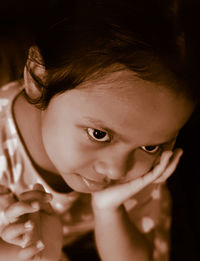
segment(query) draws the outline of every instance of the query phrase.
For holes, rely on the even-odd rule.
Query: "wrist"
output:
[[[95,200],[93,200],[92,203],[92,207],[94,216],[97,217],[107,217],[107,218],[116,216],[117,215],[118,215],[124,211],[124,206],[122,205],[116,207],[116,206],[107,205],[105,204],[101,204],[103,203]]]

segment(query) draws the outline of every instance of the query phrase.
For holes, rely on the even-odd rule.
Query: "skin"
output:
[[[4,211],[4,224],[1,223],[0,230],[0,253],[1,251],[0,260],[14,260],[18,261],[37,260],[46,260],[51,261],[59,260],[62,246],[62,227],[59,220],[52,210],[49,203],[52,198],[51,194],[45,192],[44,188],[39,184],[35,184],[32,190],[24,192],[18,196],[18,201],[16,198],[13,203],[7,201],[7,206]],[[0,197],[0,203],[6,203],[4,198]]]
[[[46,110],[41,111],[30,105],[22,98],[17,102],[22,104],[23,116],[22,122],[18,117],[19,128],[21,127],[22,135],[34,161],[41,167],[46,170],[60,175],[71,188],[79,192],[88,193],[94,192],[116,183],[123,183],[144,175],[151,169],[159,159],[162,151],[172,149],[174,142],[179,131],[188,119],[193,109],[192,103],[184,97],[178,96],[166,88],[138,79],[131,71],[119,71],[111,74],[99,81],[94,81],[87,82],[76,88],[54,97],[50,102]],[[103,131],[107,135],[102,139],[95,139],[93,133],[95,129]],[[158,150],[152,153],[145,151],[145,146],[158,145]],[[27,127],[22,124],[27,117]],[[88,179],[85,183],[82,178]],[[26,111],[30,112],[26,115]],[[31,135],[32,139],[28,139]]]
[[[86,82],[74,89],[53,97],[46,110],[42,111],[32,106],[20,95],[14,104],[14,111],[17,123],[27,148],[31,152],[31,156],[35,163],[45,171],[43,178],[51,182],[52,176],[59,175],[73,189],[78,192],[92,194],[92,204],[96,220],[95,227],[99,248],[104,260],[109,260],[110,248],[107,252],[101,239],[108,236],[101,233],[109,219],[114,226],[111,234],[120,226],[119,233],[115,238],[121,238],[122,242],[114,243],[113,248],[121,244],[128,233],[126,228],[127,216],[122,210],[122,205],[124,201],[161,176],[165,180],[175,170],[181,155],[181,151],[176,151],[173,156],[168,152],[172,149],[179,131],[189,118],[193,110],[193,105],[186,97],[179,95],[162,86],[139,79],[133,72],[123,71],[111,73],[100,79]],[[130,252],[130,261],[137,252],[140,261],[146,258],[143,254],[143,250],[148,248],[138,232],[133,229],[135,239],[141,243],[142,252],[132,247],[134,253]],[[33,94],[36,88],[29,77],[27,90]],[[135,245],[131,235],[130,245]],[[24,213],[29,213],[28,207],[24,209]],[[169,153],[161,157],[165,151]],[[95,129],[97,136],[93,136]],[[151,151],[148,146],[152,146]],[[125,252],[129,254],[129,249]]]

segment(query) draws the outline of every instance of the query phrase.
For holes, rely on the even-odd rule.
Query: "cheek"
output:
[[[160,154],[151,155],[146,153],[141,150],[137,150],[133,157],[133,162],[132,167],[129,172],[127,176],[127,180],[135,179],[142,176],[148,172],[158,163],[160,158]]]
[[[92,155],[90,151],[84,146],[83,146],[81,141],[75,130],[68,128],[67,131],[63,131],[63,127],[55,130],[55,128],[47,129],[45,126],[43,129],[43,140],[46,151],[51,161],[60,173],[64,173],[75,172],[80,169],[84,168],[90,164],[92,160]]]

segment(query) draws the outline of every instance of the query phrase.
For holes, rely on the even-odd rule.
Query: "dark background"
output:
[[[191,119],[181,132],[176,145],[178,147],[182,147],[184,151],[181,161],[174,175],[168,181],[168,185],[173,199],[172,216],[172,233],[171,238],[172,242],[171,251],[171,261],[200,260],[200,181],[200,140],[199,135],[200,119],[199,106]],[[54,6],[56,1],[37,0],[33,1],[13,1],[9,0],[4,3],[0,3],[0,85],[16,79],[22,77],[24,65],[28,47],[31,45],[35,31],[50,15],[50,9]],[[200,55],[199,54],[200,42],[198,37],[200,22],[200,2],[192,0],[180,0],[180,10],[179,14],[182,27],[186,37],[186,46],[188,54],[188,64],[193,72],[191,84],[199,84]],[[93,248],[93,235],[91,234],[73,246],[68,248],[67,250],[73,260],[79,260],[80,256],[86,260],[98,260]]]

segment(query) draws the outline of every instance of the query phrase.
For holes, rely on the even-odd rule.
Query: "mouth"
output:
[[[109,182],[103,181],[105,182],[99,182],[92,180],[89,179],[82,176],[80,176],[85,185],[88,187],[91,192],[93,192],[98,191],[104,189],[107,185],[108,187]]]

